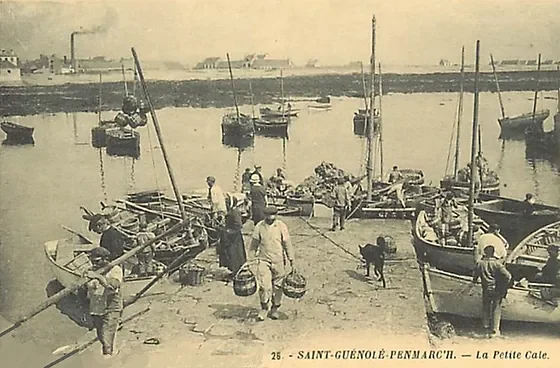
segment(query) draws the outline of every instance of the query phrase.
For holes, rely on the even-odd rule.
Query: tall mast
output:
[[[101,125],[101,119],[102,99],[102,75],[100,72],[99,77],[99,87],[98,110],[98,124]]]
[[[534,93],[534,97],[532,115],[532,120],[533,126],[535,123],[535,117],[536,113],[538,96],[539,91],[540,77],[541,59],[541,55],[539,52],[538,57],[537,72],[535,89]]]
[[[477,171],[475,165],[478,128],[479,97],[479,67],[480,45],[480,41],[477,39],[476,46],[475,77],[474,94],[473,122],[472,131],[471,154],[470,165],[471,163],[469,197],[468,208],[468,244],[473,244],[473,226],[472,228],[474,213],[475,178],[476,172]]]
[[[367,119],[368,104],[367,97],[367,90],[364,72],[363,68],[363,64],[364,63],[360,62],[361,70],[362,81],[363,91],[364,103],[366,114],[366,121]],[[368,125],[366,124],[365,124],[366,126]]]
[[[250,97],[252,113],[252,117],[253,121],[255,119],[254,102],[252,86],[252,84],[250,80],[249,83]]]
[[[134,48],[131,48],[134,60],[144,95],[149,107],[152,118],[163,156],[170,179],[173,189],[180,211],[183,221],[188,219],[185,211],[181,194],[176,183],[169,159],[163,139],[160,128],[155,109],[148,93],[147,85],[143,73],[137,54]]]
[[[128,88],[126,78],[124,64],[121,64],[121,70],[123,79],[124,87],[125,97],[128,96]]]
[[[454,172],[454,177],[457,181],[458,169],[459,165],[460,147],[459,149],[460,143],[460,130],[463,112],[464,90],[464,75],[465,53],[465,48],[463,45],[461,56],[461,69],[460,71],[461,75],[460,88],[460,92],[458,110],[457,124],[456,141],[455,149]]]
[[[228,67],[229,71],[233,95],[234,103],[236,109],[237,123],[240,124],[240,115],[236,97],[235,90],[234,80],[233,78],[230,60],[229,53],[226,53],[228,63]]]
[[[374,125],[375,127],[374,120],[375,94],[375,37],[376,19],[374,14],[372,20],[372,35],[371,54],[370,65],[371,81],[369,117],[368,146],[367,173],[367,200],[371,201],[372,197],[373,185],[373,156]],[[366,119],[366,127],[367,125],[367,117]]]
[[[286,118],[285,117],[285,108],[284,93],[283,74],[282,68],[280,71],[281,87],[281,103],[282,119]]]
[[[497,74],[496,72],[494,60],[492,54],[490,54],[491,62],[492,67],[498,95],[499,102],[501,110],[502,118],[505,118],[506,116],[504,107],[501,95]]]
[[[560,113],[560,85],[558,88],[557,105],[557,113]],[[560,65],[557,65],[557,71],[560,71]]]
[[[382,76],[381,63],[379,63],[379,138],[380,160],[380,172],[381,178],[384,178],[384,168],[383,145],[383,137],[382,132],[383,132],[382,109],[382,97],[383,93],[382,86]]]

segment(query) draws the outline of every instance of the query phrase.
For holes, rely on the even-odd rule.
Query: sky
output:
[[[476,39],[481,39],[481,55],[493,54],[495,59],[536,59],[539,52],[544,59],[560,60],[560,0],[201,0],[71,1],[0,1],[0,48],[13,49],[23,59],[37,58],[39,54],[69,55],[69,38],[72,31],[98,30],[96,33],[76,36],[76,57],[83,58],[104,55],[110,58],[130,57],[130,47],[134,46],[141,58],[152,60],[174,60],[190,66],[206,57],[230,55],[233,60],[250,53],[268,53],[271,58],[289,58],[301,66],[309,59],[318,59],[321,65],[340,65],[356,60],[368,61],[371,50],[371,17],[376,16],[376,60],[393,65],[435,65],[443,58],[455,63],[459,63],[461,46],[465,44],[467,63],[473,58]]]

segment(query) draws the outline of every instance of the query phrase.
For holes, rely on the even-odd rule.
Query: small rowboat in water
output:
[[[267,120],[254,118],[253,120],[255,128],[255,131],[259,133],[263,133],[263,135],[272,135],[282,137],[288,136],[288,130],[289,120],[285,118],[271,119]]]
[[[13,141],[14,142],[18,141],[24,143],[33,141],[33,136],[34,128],[25,126],[11,122],[5,121],[0,123],[0,128],[5,132],[7,136],[7,140]]]
[[[548,117],[551,112],[547,109],[543,110],[536,111],[534,119],[532,113],[528,113],[512,117],[504,117],[497,120],[502,130],[502,135],[505,136],[510,135],[513,133],[517,133],[524,134],[525,130],[532,127],[536,126],[538,129],[542,130],[543,123]]]
[[[221,128],[222,132],[222,136],[231,136],[240,137],[253,136],[255,129],[253,121],[250,117],[244,114],[239,114],[239,120],[236,113],[226,113],[222,119]]]
[[[475,204],[474,209],[474,213],[489,223],[495,223],[499,225],[502,233],[512,244],[515,244],[529,234],[542,227],[553,222],[560,220],[560,208],[541,204],[533,204],[531,212],[526,212],[528,206],[522,201],[510,198],[485,195],[481,195],[482,203]]]
[[[422,271],[425,292],[432,312],[456,315],[468,318],[482,319],[482,288],[480,282],[472,283],[472,276],[464,276],[436,269],[428,266],[423,266]],[[502,320],[553,324],[560,323],[560,309],[555,303],[541,299],[538,295],[542,292],[550,289],[550,285],[536,284],[529,283],[524,287],[516,285],[509,289],[507,295],[502,304]]]
[[[427,211],[420,211],[413,226],[413,231],[414,245],[419,258],[426,261],[432,266],[445,271],[466,275],[471,275],[475,267],[474,254],[474,247],[463,244],[465,239],[461,239],[452,241],[447,239],[439,239],[435,231],[429,223]],[[484,232],[488,231],[488,224],[479,218],[475,218],[472,223],[479,226]],[[460,232],[459,238],[464,238],[465,232]],[[504,243],[508,244],[504,237],[498,235]]]

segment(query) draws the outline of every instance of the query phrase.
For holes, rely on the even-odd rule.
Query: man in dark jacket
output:
[[[107,249],[110,253],[109,261],[112,261],[124,254],[125,236],[114,227],[113,227],[107,218],[101,215],[97,215],[90,221],[89,228],[90,229],[101,235],[100,242],[100,247]]]
[[[487,245],[483,250],[483,257],[476,264],[473,277],[473,283],[480,277],[482,285],[482,306],[483,326],[489,333],[489,337],[496,337],[500,335],[501,310],[502,302],[506,295],[512,277],[505,267],[494,254],[495,249],[493,245]]]

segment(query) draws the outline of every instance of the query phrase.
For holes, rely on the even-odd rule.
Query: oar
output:
[[[94,242],[85,235],[64,225],[61,225],[62,228],[67,231],[71,233],[76,235],[88,243],[93,244]]]
[[[46,368],[50,368],[67,359],[77,353],[79,353],[95,343],[99,339],[96,337],[84,343],[64,346],[57,349],[51,354],[56,355],[64,354],[63,356],[48,364],[43,367]],[[118,328],[119,332],[123,328],[125,323],[129,322],[148,312],[151,307],[147,307],[142,310],[136,313],[125,319],[121,323]]]
[[[0,337],[2,337],[19,327],[28,320],[43,311],[63,298],[71,294],[79,289],[90,280],[84,277],[75,286],[64,289],[45,300],[17,321],[10,327],[4,330],[0,333]],[[103,274],[108,272],[113,267],[127,260],[143,250],[145,248],[175,232],[179,231],[185,225],[189,223],[189,220],[184,220],[142,245],[136,247],[109,263],[108,265],[100,269],[98,272]]]

